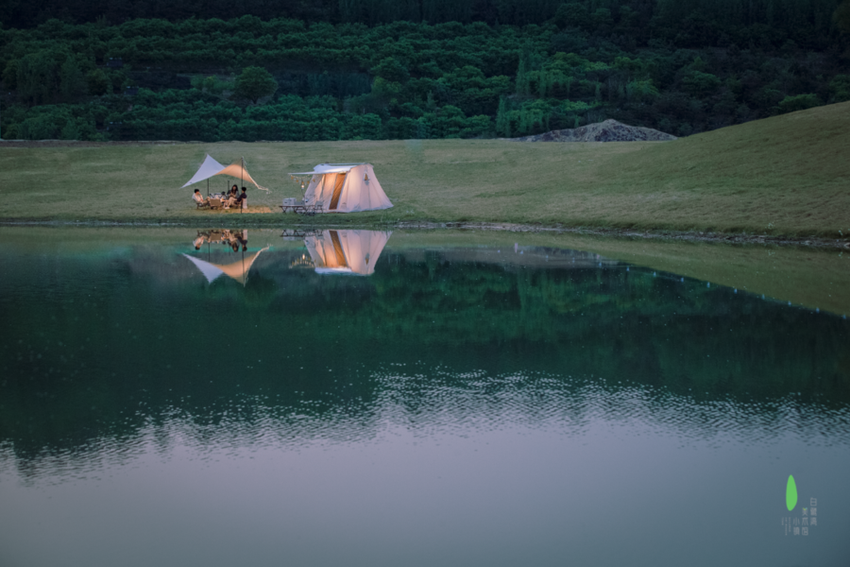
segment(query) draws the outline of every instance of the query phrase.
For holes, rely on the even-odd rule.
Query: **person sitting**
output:
[[[238,192],[237,185],[234,184],[229,191],[223,198],[222,203],[224,209],[228,209],[232,206],[238,203],[239,197]]]
[[[247,195],[246,191],[247,191],[246,187],[243,186],[241,189],[241,193],[239,197],[241,208],[246,209],[247,209]]]
[[[223,203],[223,207],[224,209],[228,209],[232,206],[238,204],[239,200],[238,196],[231,196],[229,195]]]
[[[192,198],[196,202],[198,208],[205,207],[210,207],[209,199],[202,196],[199,189],[195,189]]]

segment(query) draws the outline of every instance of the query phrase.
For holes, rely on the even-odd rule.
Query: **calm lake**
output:
[[[494,236],[341,230],[288,231],[31,229],[0,227],[0,564],[7,567],[292,565],[297,566],[847,566],[850,560],[850,324],[844,314],[792,304],[775,297],[612,259],[595,251],[525,244],[522,236]]]

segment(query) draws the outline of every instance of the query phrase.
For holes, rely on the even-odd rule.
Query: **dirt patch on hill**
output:
[[[676,140],[675,136],[650,128],[630,126],[611,119],[588,125],[573,129],[554,130],[543,134],[516,138],[512,138],[513,141],[530,142],[615,142],[638,141],[667,141]]]

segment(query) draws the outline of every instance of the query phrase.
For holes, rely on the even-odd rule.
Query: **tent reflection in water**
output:
[[[390,232],[362,230],[324,230],[320,236],[309,236],[305,238],[305,244],[315,267],[315,271],[320,274],[360,275],[367,276],[374,273],[376,263],[392,233]]]
[[[315,166],[313,172],[295,172],[290,175],[311,176],[311,180],[306,189],[304,200],[308,206],[320,206],[324,212],[352,212],[389,209],[393,206],[374,174],[373,165],[366,163],[326,163]]]
[[[241,259],[228,264],[217,264],[202,260],[193,256],[186,254],[182,254],[187,258],[197,267],[206,278],[209,284],[223,274],[242,284],[243,286],[247,284],[248,277],[248,273],[259,255],[269,247],[267,246],[257,251],[249,254],[243,254]]]

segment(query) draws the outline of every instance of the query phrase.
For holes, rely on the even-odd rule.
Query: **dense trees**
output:
[[[278,2],[275,15],[295,15],[305,19],[245,15],[231,19],[186,19],[187,2],[158,8],[160,19],[113,19],[117,4],[107,3],[106,17],[95,20],[81,6],[29,29],[4,27],[0,31],[0,69],[6,96],[1,100],[4,137],[33,136],[47,129],[34,126],[52,120],[56,134],[125,138],[230,139],[312,139],[524,135],[611,118],[683,135],[805,107],[848,99],[848,35],[839,32],[843,13],[836,0],[730,0],[673,2],[666,0],[491,1],[435,0],[344,0],[337,2]],[[192,3],[195,16],[226,14],[224,7],[200,1]],[[249,106],[261,102],[269,117],[258,118]],[[36,20],[54,9],[48,1]],[[5,10],[27,11],[20,5]]]
[[[833,19],[837,27],[845,33],[850,33],[850,0],[844,0],[835,11],[833,15]]]
[[[56,0],[35,0],[31,2],[8,1],[0,9],[0,19],[6,27],[27,28],[55,19],[73,23],[98,22],[116,24],[141,18],[155,18],[178,22],[193,18],[199,20],[239,18],[247,13],[260,20],[288,18],[311,22],[356,23],[370,26],[399,21],[438,23],[450,22],[513,25],[541,24],[554,20],[560,27],[569,26],[604,34],[617,33],[658,36],[659,31],[693,47],[706,44],[737,27],[768,26],[778,34],[792,34],[794,39],[809,37],[814,41],[829,30],[829,22],[840,0],[575,0],[566,3],[559,0],[278,0],[272,3],[261,0],[246,0],[236,3],[219,0],[175,0],[165,3],[153,3],[146,0],[89,0],[73,3]]]
[[[238,96],[251,100],[255,105],[261,97],[271,96],[277,90],[278,86],[272,75],[265,68],[252,66],[245,69],[236,79],[234,93]]]

